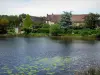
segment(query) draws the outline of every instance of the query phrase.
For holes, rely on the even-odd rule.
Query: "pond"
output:
[[[68,39],[64,40],[54,38],[46,37],[39,37],[29,38],[19,37],[16,37],[12,38],[0,38],[0,75],[36,75],[74,75],[75,71],[81,70],[90,66],[95,66],[100,64],[100,41],[94,40],[80,40]]]

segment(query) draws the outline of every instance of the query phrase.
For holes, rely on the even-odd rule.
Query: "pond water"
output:
[[[87,68],[90,66],[95,66],[100,64],[100,41],[94,40],[86,41],[88,40],[78,40],[68,39],[64,40],[51,38],[47,37],[41,37],[27,38],[15,37],[13,38],[0,38],[0,75],[16,75],[14,74],[23,75],[74,75],[75,71],[85,69],[83,68]]]

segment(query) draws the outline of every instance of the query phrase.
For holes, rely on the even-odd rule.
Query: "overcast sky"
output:
[[[100,0],[0,0],[0,14],[3,15],[7,14],[8,15],[18,15],[22,13],[31,14],[29,15],[38,16],[46,16],[46,14],[52,14],[52,13],[56,14],[60,14],[64,11],[73,11],[73,14],[86,14],[90,12],[99,13],[100,13]]]

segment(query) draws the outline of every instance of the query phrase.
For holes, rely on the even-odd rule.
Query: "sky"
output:
[[[0,0],[0,15],[18,15],[23,13],[32,15],[33,16],[46,16],[48,14],[53,14],[51,13],[56,14],[62,14],[64,10],[65,11],[72,11],[73,14],[87,14],[91,12],[96,13],[100,13],[100,0]]]

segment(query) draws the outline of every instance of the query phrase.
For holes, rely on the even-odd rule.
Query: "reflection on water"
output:
[[[92,40],[79,40],[69,39],[49,38],[45,37],[37,38],[21,38],[15,37],[17,38],[0,38],[0,65],[1,69],[0,70],[0,74],[3,75],[9,74],[10,75],[17,74],[34,75],[69,75],[74,75],[74,72],[78,70],[85,69],[83,68],[87,68],[90,66],[95,66],[100,64],[100,41]]]

